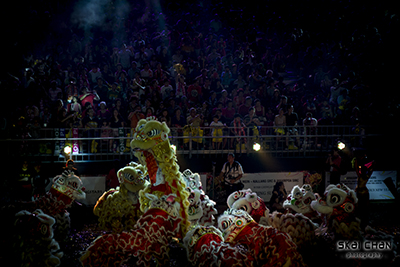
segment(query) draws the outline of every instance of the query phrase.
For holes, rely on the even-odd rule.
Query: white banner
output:
[[[78,202],[85,204],[85,205],[94,206],[101,195],[105,192],[106,186],[106,176],[79,176],[82,181],[84,188],[85,186],[86,199],[82,200],[78,200]]]
[[[271,197],[273,188],[277,181],[281,181],[284,183],[286,191],[289,194],[295,185],[303,186],[303,172],[270,172],[268,173],[245,173],[241,180],[244,185],[244,189],[250,188],[254,192],[266,202],[269,202]]]
[[[393,194],[389,190],[384,182],[385,178],[391,178],[396,187],[397,175],[397,171],[374,171],[371,176],[367,184],[367,188],[369,189],[370,197],[371,200],[383,200],[394,199]],[[345,184],[351,189],[355,190],[357,185],[357,175],[355,171],[346,173],[348,174],[342,175],[340,181]],[[328,185],[330,181],[330,175],[329,171],[326,175],[326,184]]]

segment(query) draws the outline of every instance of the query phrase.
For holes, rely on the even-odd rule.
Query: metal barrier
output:
[[[242,134],[238,135],[234,127],[226,127],[214,132],[212,127],[198,127],[170,128],[170,142],[175,148],[177,154],[182,154],[191,157],[195,155],[222,155],[230,152],[247,154],[258,153],[270,153],[274,156],[285,157],[314,157],[331,150],[339,140],[351,147],[362,147],[370,140],[379,135],[379,129],[367,126],[359,127],[340,125],[324,126],[311,127],[307,126],[291,127],[277,127],[268,126],[243,128]],[[71,158],[75,161],[108,161],[116,158],[129,160],[134,158],[130,145],[134,130],[130,128],[120,128],[116,129],[106,128],[87,129],[83,128],[70,129],[54,128],[43,128],[34,133],[35,138],[28,137],[24,138],[2,139],[3,143],[8,155],[20,156],[22,155],[40,157],[40,160],[52,162],[65,161],[65,155],[63,148],[67,146],[71,148]]]

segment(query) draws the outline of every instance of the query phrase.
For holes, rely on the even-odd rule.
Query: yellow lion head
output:
[[[151,117],[140,120],[137,125],[133,138],[131,142],[131,148],[137,148],[143,150],[147,150],[152,148],[158,144],[164,141],[168,140],[168,135],[170,131],[168,127],[164,122],[160,122]]]
[[[143,189],[149,185],[149,181],[147,179],[147,172],[146,167],[135,162],[130,162],[129,165],[121,169],[117,172],[118,179],[121,185],[121,187],[123,186],[129,191],[134,192],[138,192],[138,191]]]

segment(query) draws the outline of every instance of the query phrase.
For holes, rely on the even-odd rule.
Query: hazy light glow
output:
[[[338,149],[343,150],[346,146],[344,143],[339,141],[337,145]]]
[[[64,153],[68,155],[70,155],[72,151],[72,150],[71,146],[68,145],[64,147]]]

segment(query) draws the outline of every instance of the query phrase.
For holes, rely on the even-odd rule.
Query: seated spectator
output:
[[[124,69],[128,70],[130,67],[131,59],[132,55],[133,57],[132,52],[126,44],[122,44],[121,49],[118,51],[118,55],[119,61]]]
[[[125,127],[125,122],[123,118],[120,114],[118,110],[119,109],[113,109],[112,114],[112,115],[109,119],[109,126],[112,128],[116,128]]]
[[[219,122],[219,117],[218,115],[214,115],[213,117],[213,121],[211,122],[210,127],[212,127],[212,131],[211,135],[213,136],[212,143],[212,148],[217,150],[221,148],[222,140],[223,133],[222,128],[226,126],[220,120]]]
[[[215,108],[217,106],[218,102],[217,93],[215,91],[211,91],[210,94],[210,96],[208,100],[210,107],[211,108]]]
[[[279,88],[276,88],[275,85],[275,81],[272,76],[273,76],[273,72],[272,70],[268,70],[266,74],[268,75],[265,78],[266,83],[267,81],[267,95],[270,97],[272,97],[274,93],[275,90]]]
[[[85,106],[86,103],[90,103],[92,107],[93,109],[94,107],[94,101],[99,101],[100,99],[100,98],[95,90],[93,92],[89,91],[90,90],[86,87],[83,87],[82,90],[82,95],[80,95],[80,97],[81,105]]]
[[[226,66],[224,71],[222,72],[221,77],[221,82],[224,88],[229,88],[233,80],[231,71],[230,70],[229,66]]]
[[[218,120],[222,122],[224,124],[228,123],[228,124],[233,120],[228,119],[223,115],[222,110],[223,109],[218,108],[215,110],[215,114],[212,116],[216,115],[218,116]]]
[[[203,117],[205,127],[206,126],[208,126],[211,121],[211,111],[209,105],[207,101],[204,101],[202,104],[201,108],[200,108],[199,112]]]
[[[165,78],[166,73],[162,68],[162,64],[158,62],[156,62],[156,66],[155,66],[153,74],[154,74],[154,77],[160,84],[164,82],[165,81],[164,76]],[[155,58],[155,55],[152,57]]]
[[[145,87],[146,81],[140,77],[140,73],[138,72],[136,72],[135,75],[135,77],[131,80],[129,84],[130,88],[133,92],[138,92],[139,96],[140,97],[145,94]]]
[[[249,77],[249,85],[251,90],[255,90],[258,89],[262,82],[262,77],[259,73],[258,69],[255,69],[251,75]]]
[[[95,117],[95,111],[91,108],[89,108],[86,112],[86,114],[82,121],[82,123],[83,127],[87,129],[91,129],[98,128],[99,126],[99,121],[97,117],[96,115]]]
[[[92,83],[90,83],[87,74],[87,69],[82,66],[84,65],[78,65],[79,72],[78,75],[78,80],[77,78],[78,84],[78,88],[87,87],[88,89],[92,88]]]
[[[220,79],[218,78],[213,82],[212,82],[211,86],[212,90],[217,92],[221,92],[226,89],[224,87],[222,84]]]
[[[187,90],[187,94],[188,100],[194,103],[197,103],[202,100],[202,92],[200,84],[199,86],[199,81],[200,80],[196,79],[193,84],[188,87]]]
[[[318,103],[317,105],[316,97],[315,97],[311,94],[310,94],[305,97],[306,100],[304,104],[303,103],[303,107],[304,113],[302,114],[309,112],[313,113],[311,114],[316,114]]]
[[[67,105],[67,111],[68,113],[73,112],[77,112],[78,114],[82,114],[82,107],[80,103],[79,102],[78,98],[75,96],[73,96],[72,101],[72,102]]]
[[[209,78],[207,78],[204,80],[204,84],[202,85],[203,99],[207,100],[208,99],[209,99],[212,89],[211,88],[211,82]]]
[[[232,119],[227,119],[223,114],[222,110],[220,109],[216,109],[214,117],[215,116],[217,116],[219,121],[225,125],[225,128],[222,129],[223,135],[224,136],[226,136],[230,135],[230,131],[227,126],[230,122],[232,122],[234,116],[233,115]],[[226,138],[224,138],[222,147],[223,149],[225,148],[228,141],[228,139]]]
[[[90,103],[88,102],[86,102],[84,108],[83,106],[82,114],[82,118],[83,118],[85,117],[88,110],[91,109],[92,109],[92,107]]]
[[[137,73],[139,74],[139,78],[140,76],[140,72],[141,70],[137,67],[137,63],[136,61],[132,61],[131,63],[131,67],[128,71],[128,75],[131,80],[135,78]]]
[[[259,119],[255,113],[255,109],[254,107],[250,107],[248,111],[248,113],[243,119],[243,121],[246,126],[246,127],[250,128],[249,131],[250,135],[253,136],[254,134],[254,127],[257,127],[261,125],[260,121]]]
[[[176,91],[175,95],[178,97],[186,96],[186,87],[185,76],[182,74],[177,74],[175,79],[176,85]]]
[[[269,106],[274,108],[274,112],[278,111],[276,109],[276,108],[279,104],[281,101],[281,95],[279,89],[275,89],[273,93],[273,95],[271,99],[270,98]]]
[[[108,90],[107,95],[107,100],[110,102],[112,102],[119,98],[121,98],[121,95],[119,85],[117,82],[113,82],[115,83],[112,83],[111,88]]]
[[[45,106],[43,110],[40,113],[39,117],[43,127],[47,127],[51,126],[50,124],[52,120],[52,115],[50,111],[49,107]]]
[[[186,120],[186,124],[195,127],[200,127],[201,124],[203,119],[201,115],[202,114],[198,114],[195,108],[191,108],[189,112],[189,115]]]
[[[145,94],[145,95],[147,99],[151,99],[154,104],[158,104],[158,100],[159,102],[161,100],[160,91],[160,86],[158,85],[158,81],[155,79],[153,79],[148,87],[146,87]]]
[[[219,102],[221,102],[225,108],[227,105],[227,101],[231,99],[228,97],[228,93],[227,90],[222,90],[220,100],[219,98]]]
[[[49,97],[51,102],[54,103],[58,100],[56,99],[60,99],[63,97],[60,97],[62,94],[63,93],[61,89],[57,86],[57,82],[54,80],[50,82],[50,87],[48,91]]]
[[[181,50],[179,49],[178,48],[172,56],[172,61],[176,63],[182,63],[183,57],[182,53],[181,55]]]
[[[311,112],[307,112],[306,114],[306,118],[303,120],[304,132],[305,135],[315,135],[317,134],[317,130],[318,122],[315,118],[314,119]],[[305,137],[304,141],[306,145],[308,141],[315,140],[315,146],[317,143],[317,137],[312,138],[306,137]]]
[[[121,89],[121,92],[125,92],[129,86],[129,81],[127,77],[127,74],[124,70],[120,72],[118,78],[117,76],[116,81]]]
[[[231,140],[230,144],[230,148],[233,148],[233,145],[241,144],[245,144],[247,142],[245,128],[246,127],[244,123],[242,121],[240,114],[236,113],[234,116],[234,120],[230,123],[230,135],[236,137],[229,140]]]
[[[182,112],[180,108],[178,107],[174,109],[174,114],[171,118],[171,134],[174,136],[182,136],[183,134],[183,128],[186,124],[186,120],[182,114]],[[174,145],[181,147],[182,143],[183,145],[183,140],[181,139],[175,139]]]
[[[102,77],[106,83],[110,84],[114,82],[115,80],[114,75],[110,69],[109,65],[108,64],[104,64],[103,66],[102,73]]]
[[[287,133],[286,131],[287,136],[292,135],[296,135],[297,147],[293,145],[292,149],[298,149],[296,148],[300,147],[300,138],[297,136],[299,135],[297,127],[298,125],[298,119],[299,121],[298,115],[295,111],[294,113],[294,109],[293,105],[290,105],[286,114],[285,113],[286,121],[286,126],[287,124],[288,128],[286,128]],[[286,140],[286,148],[287,146],[290,150],[292,148],[290,147],[289,146],[289,137],[287,137]]]
[[[66,86],[65,91],[66,95],[66,99],[71,101],[73,96],[74,96],[78,97],[79,91],[78,93],[78,88],[76,84],[76,80],[75,78],[71,78],[68,85]]]
[[[56,122],[55,127],[58,128],[69,128],[70,122],[74,114],[72,113],[68,113],[66,109],[63,108],[58,114],[56,118]]]
[[[160,62],[164,68],[168,68],[170,63],[170,60],[169,51],[167,47],[161,47],[160,51],[157,57],[158,62]]]
[[[226,103],[226,106],[222,108],[222,115],[227,119],[225,120],[232,121],[234,118],[234,116],[236,112],[236,110],[233,106],[233,102],[230,98]]]
[[[146,107],[145,116],[146,118],[150,117],[154,117],[155,115],[154,108],[152,107],[148,107],[147,109]]]
[[[153,99],[147,98],[146,98],[144,102],[144,105],[142,107],[142,111],[146,116],[146,114],[148,110],[148,108],[152,108],[153,107],[152,100]],[[154,111],[154,109],[152,110]],[[154,112],[152,113],[154,114]]]
[[[242,105],[245,104],[246,97],[245,99],[244,94],[244,90],[241,88],[237,90],[237,96],[234,97],[233,100],[234,107],[237,109],[238,108]]]
[[[282,92],[285,92],[287,85],[288,84],[284,83],[284,77],[280,76],[279,75],[278,81],[275,86]]]
[[[101,103],[100,101],[99,107],[100,107],[97,112],[97,116],[99,120],[104,121],[109,121],[109,118],[110,120],[112,114],[111,113],[107,108],[107,106],[106,102],[102,101]]]
[[[101,100],[102,99],[107,99],[107,95],[109,90],[108,86],[104,83],[104,79],[102,77],[98,77],[100,78],[97,78],[96,84],[93,88],[98,94]]]
[[[281,95],[280,99],[281,97],[281,99],[279,103],[276,107],[276,110],[280,111],[278,110],[283,109],[284,113],[286,113],[288,108],[287,97],[283,95]]]
[[[149,80],[153,78],[153,72],[150,68],[150,66],[148,62],[145,62],[143,66],[143,68],[140,72],[140,77],[146,80]]]
[[[170,92],[174,90],[170,83],[169,79],[164,79],[163,84],[160,89],[161,93],[161,97],[164,102],[170,95]]]
[[[218,53],[217,52],[217,48],[212,48],[211,51],[211,53],[207,55],[207,62],[210,64],[214,64],[216,63],[216,59],[221,57],[222,56]]]
[[[247,82],[244,80],[242,75],[240,74],[238,74],[238,77],[233,83],[234,88],[238,89],[243,88],[247,85]]]
[[[274,125],[275,132],[277,136],[276,141],[276,149],[278,149],[279,141],[281,140],[281,136],[284,135],[285,135],[286,117],[284,116],[284,112],[282,108],[279,111],[278,115],[275,116]]]
[[[243,117],[247,115],[249,110],[252,106],[252,99],[249,95],[248,97],[246,97],[245,103],[239,106],[237,110],[239,114]]]
[[[155,111],[156,118],[157,117],[161,116],[162,112],[165,110],[167,110],[168,113],[168,110],[165,104],[164,105],[164,101],[162,101],[156,106],[158,107]]]
[[[216,111],[218,110],[222,111],[223,106],[222,102],[218,102],[217,104],[212,110],[211,114],[212,116],[215,115]]]
[[[141,109],[140,105],[136,105],[133,110],[133,111],[129,113],[128,118],[129,123],[130,121],[130,126],[132,129],[136,129],[137,124],[141,119],[145,119],[145,116]]]
[[[327,100],[325,100],[319,105],[318,110],[319,108],[320,119],[328,119],[332,120],[334,116],[333,117],[333,113],[332,109]],[[325,125],[328,125],[324,123],[322,123]]]
[[[266,112],[265,107],[261,104],[261,100],[259,99],[255,99],[254,103],[255,113],[260,119],[262,121],[264,121],[265,116]]]
[[[145,51],[145,45],[140,45],[138,52],[135,53],[135,61],[137,62],[137,66],[140,68],[141,68],[145,65],[144,64],[148,59],[148,55]]]
[[[248,85],[246,85],[243,89],[243,97],[248,98],[246,97],[251,96],[251,92],[256,90],[250,90],[250,86]]]
[[[208,80],[210,81],[211,84],[211,82],[207,74],[208,70],[206,68],[202,68],[200,72],[201,74],[198,76],[194,78],[199,81],[199,85],[201,86],[205,86],[203,85],[207,82],[205,81]]]
[[[93,86],[97,83],[98,78],[101,78],[102,76],[101,72],[97,65],[95,64],[91,64],[91,69],[88,74],[89,83]]]
[[[69,128],[81,128],[83,127],[82,122],[82,117],[79,113],[75,112],[73,112],[72,111],[73,115],[69,121]]]
[[[170,126],[171,128],[171,119],[168,113],[168,111],[169,110],[165,109],[161,112],[161,114],[158,118],[158,120],[161,122],[165,122],[169,128]]]

